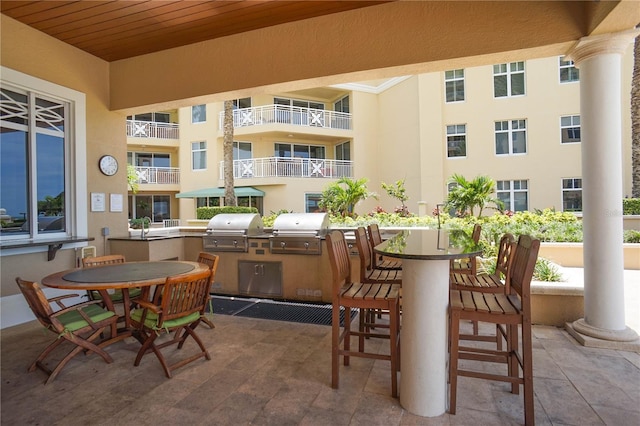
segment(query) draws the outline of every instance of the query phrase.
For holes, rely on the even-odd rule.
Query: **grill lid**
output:
[[[273,235],[278,236],[325,236],[328,231],[330,224],[328,213],[286,213],[278,216],[275,220],[273,226]]]
[[[262,219],[259,214],[253,213],[236,213],[234,214],[219,214],[211,218],[207,226],[207,233],[210,235],[220,236],[227,235],[241,235],[252,236],[262,234],[264,226]]]

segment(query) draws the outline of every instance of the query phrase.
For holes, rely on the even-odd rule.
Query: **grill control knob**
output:
[[[309,242],[304,242],[304,246],[306,250],[307,249],[308,251],[309,246]]]
[[[214,247],[215,245],[217,248],[218,244],[218,240],[213,240]]]
[[[233,242],[234,247],[237,247],[238,243],[237,239],[236,241],[235,239]]]
[[[282,248],[284,249],[286,245],[286,242],[285,241],[281,241],[280,244],[281,248]]]

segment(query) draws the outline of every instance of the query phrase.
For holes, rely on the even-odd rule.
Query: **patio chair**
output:
[[[196,262],[203,263],[208,265],[211,271],[210,284],[209,289],[207,293],[207,300],[209,307],[210,314],[213,315],[213,311],[212,296],[210,295],[211,285],[214,281],[218,263],[219,261],[219,256],[217,255],[206,252],[200,252]],[[208,317],[204,316],[201,321],[212,329],[216,327]]]
[[[355,232],[356,242],[360,260],[360,281],[364,283],[383,283],[402,284],[402,271],[397,269],[380,269],[375,267],[372,260],[373,256],[373,251],[370,243],[368,239],[366,231],[364,227],[358,227]]]
[[[116,254],[114,255],[108,255],[82,258],[82,267],[95,267],[108,265],[125,263],[126,261],[123,255]],[[117,288],[114,292],[109,294],[109,295],[113,303],[123,303],[123,291]],[[90,300],[101,300],[102,298],[98,291],[86,291]],[[129,291],[129,297],[132,299],[141,295],[141,288],[131,288]]]
[[[373,248],[383,242],[379,227],[377,224],[370,224],[367,228],[367,232],[372,249],[372,263],[373,268],[377,269],[381,269],[402,270],[402,260],[388,259],[381,255],[377,255],[373,250]]]
[[[351,266],[349,250],[342,231],[334,230],[326,236],[327,248],[333,275],[332,292],[332,387],[337,389],[339,385],[339,359],[341,355],[345,366],[349,365],[351,356],[388,360],[391,365],[391,376],[392,396],[396,398],[398,394],[397,383],[397,373],[400,369],[400,314],[399,297],[400,285],[390,283],[368,283],[352,282],[351,277]],[[388,326],[377,324],[378,328],[389,328],[389,334],[375,333],[363,326],[363,312],[367,310],[384,310],[390,313]],[[365,352],[364,337],[388,338],[390,347],[388,356],[377,351],[373,352]],[[360,309],[360,326],[357,331],[351,328],[351,308]],[[359,337],[358,350],[351,350],[351,335]],[[340,330],[340,314],[343,306],[345,309],[343,331]]]
[[[211,269],[202,272],[198,272],[167,278],[165,282],[158,290],[153,293],[149,287],[144,287],[141,297],[137,301],[137,307],[131,314],[131,322],[136,331],[134,335],[142,344],[134,362],[135,367],[139,365],[143,356],[150,352],[155,354],[168,378],[172,377],[172,371],[189,363],[203,357],[210,361],[210,355],[195,331],[203,316],[208,298],[210,283]],[[189,336],[193,338],[201,351],[170,365],[165,358],[160,349],[176,344],[180,350]],[[175,330],[175,334],[168,340],[156,345],[156,339],[164,333],[171,335]]]
[[[83,351],[98,353],[108,364],[113,361],[110,355],[100,348],[111,342],[102,342],[102,345],[93,343],[108,327],[111,332],[111,337],[116,335],[117,316],[111,311],[107,310],[100,306],[99,301],[90,301],[69,306],[64,305],[63,299],[77,297],[77,294],[70,294],[47,299],[39,285],[34,282],[24,280],[18,277],[16,281],[30,308],[40,323],[48,330],[56,334],[56,339],[46,347],[31,365],[27,371],[31,372],[38,368],[47,373],[48,377],[44,384],[52,382],[69,361],[75,356]],[[43,361],[63,342],[69,342],[76,346],[52,369],[47,367]],[[54,312],[50,305],[55,302],[61,310]]]
[[[450,386],[450,414],[456,414],[457,378],[461,376],[500,381],[511,383],[511,392],[518,395],[520,384],[524,389],[524,409],[525,425],[534,425],[533,375],[532,366],[532,343],[530,285],[539,251],[540,242],[527,235],[521,235],[516,246],[510,276],[509,292],[505,293],[491,293],[462,290],[450,290],[450,372],[449,376]],[[506,340],[506,351],[459,345],[460,323],[464,320],[481,321],[497,324],[500,336]],[[474,370],[468,369],[459,369],[458,359],[484,362],[503,363],[507,365],[507,375],[490,372],[480,367]],[[522,335],[522,348],[519,342],[519,327]],[[468,363],[464,365],[471,368],[475,363]]]
[[[500,293],[505,294],[509,293],[510,268],[515,250],[515,239],[513,235],[509,233],[505,233],[500,239],[494,272],[490,274],[469,274],[458,272],[450,273],[450,288],[454,290],[466,290],[493,293]],[[479,336],[478,321],[473,321],[473,336],[464,334],[463,339],[476,340],[493,341],[494,336]],[[500,348],[500,340],[497,340],[498,346]]]
[[[452,259],[450,262],[450,269],[452,273],[455,273],[471,275],[477,275],[477,256],[471,256],[473,257],[458,259]],[[480,240],[482,228],[480,224],[475,224],[472,233],[472,237],[473,241],[477,244]]]

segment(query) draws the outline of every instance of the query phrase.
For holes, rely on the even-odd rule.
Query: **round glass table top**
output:
[[[482,251],[479,245],[474,242],[470,235],[461,230],[429,229],[412,229],[401,231],[393,237],[387,240],[374,248],[375,252],[386,256],[405,259],[446,260],[481,255]]]

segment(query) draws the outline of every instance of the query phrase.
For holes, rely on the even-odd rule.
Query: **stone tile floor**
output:
[[[417,417],[402,409],[398,400],[390,397],[390,380],[387,362],[353,358],[350,367],[341,366],[340,390],[330,387],[330,327],[215,315],[216,329],[199,328],[199,332],[212,356],[212,361],[198,360],[174,372],[173,379],[166,379],[154,354],[146,355],[138,367],[132,366],[139,344],[133,338],[107,348],[115,363],[107,364],[95,355],[79,356],[70,362],[53,383],[43,386],[45,375],[40,370],[28,374],[27,367],[53,336],[33,321],[1,331],[1,423],[8,425],[242,425],[458,425],[523,424],[522,395],[509,394],[507,384],[460,377],[457,414],[430,418]],[[536,423],[540,425],[640,425],[640,353],[581,347],[561,328],[534,325],[534,378]],[[383,351],[389,347],[384,340],[372,339],[366,344]],[[182,351],[194,350],[196,344],[189,342]]]

